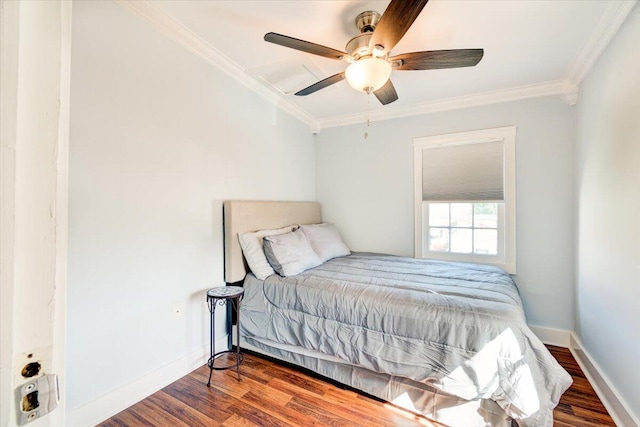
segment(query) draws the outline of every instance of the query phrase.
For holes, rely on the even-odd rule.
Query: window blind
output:
[[[503,141],[493,141],[460,145],[429,148],[422,150],[422,158],[423,201],[459,201],[463,200],[476,201],[504,201],[503,156]]]

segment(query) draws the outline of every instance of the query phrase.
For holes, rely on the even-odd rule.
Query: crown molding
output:
[[[577,98],[578,87],[563,80],[549,82],[484,92],[468,95],[432,101],[424,103],[402,107],[387,107],[383,110],[374,111],[369,113],[369,121],[379,121],[446,111],[514,101],[532,98],[556,95],[562,95],[569,105],[574,105]],[[365,122],[364,114],[356,114],[320,119],[320,128],[329,128]]]
[[[280,96],[260,83],[245,72],[246,71],[175,18],[161,9],[149,0],[115,0],[131,13],[147,21],[162,34],[174,40],[203,59],[210,63],[231,77],[270,102],[276,107],[298,119],[309,126],[312,132],[317,133],[320,129],[318,120],[304,110]]]
[[[579,84],[616,33],[638,0],[621,0],[609,4],[588,38],[586,43],[576,56],[564,79],[437,100],[404,107],[389,107],[369,113],[370,121],[379,121],[459,109],[547,96],[560,95],[567,104],[575,106],[578,96]],[[264,85],[238,65],[175,18],[158,7],[150,0],[115,0],[133,14],[149,22],[161,33],[177,42],[248,88],[261,96],[278,108],[296,118],[309,126],[313,134],[319,133],[321,129],[361,123],[366,120],[363,113],[323,118],[319,119]]]
[[[617,2],[610,2],[591,32],[585,44],[577,54],[573,61],[565,78],[565,80],[576,86],[578,86],[615,35],[637,2],[637,0],[625,0]]]

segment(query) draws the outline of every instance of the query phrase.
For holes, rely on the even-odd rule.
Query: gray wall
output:
[[[323,218],[336,223],[352,250],[365,250],[413,256],[414,229],[413,172],[413,138],[427,136],[513,125],[517,126],[516,148],[517,228],[517,281],[523,298],[528,321],[533,325],[572,330],[574,321],[573,218],[573,132],[572,109],[558,97],[542,98],[373,123],[368,132],[369,138],[364,140],[365,124],[323,130],[318,137],[316,149],[316,184],[317,200],[323,205]]]
[[[223,284],[222,203],[224,199],[261,199],[314,200],[315,146],[308,127],[291,118],[187,50],[156,32],[150,25],[114,2],[73,2],[73,44],[72,42],[68,315],[68,409],[74,409],[208,345],[208,315],[203,291]],[[173,308],[183,307],[182,318],[174,319]]]
[[[577,214],[577,312],[576,331],[586,351],[634,412],[636,419],[640,419],[640,371],[637,364],[640,359],[640,48],[640,7],[636,6],[618,33],[582,84],[577,116],[578,134],[576,172]]]

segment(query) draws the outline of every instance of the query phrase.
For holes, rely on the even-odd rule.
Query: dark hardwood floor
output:
[[[203,366],[158,392],[100,424],[101,427],[132,426],[351,426],[419,426],[435,427],[442,425],[354,391],[347,390],[296,369],[250,354],[246,354],[241,370],[242,381],[238,382],[234,370],[214,371],[211,388],[206,387],[209,371],[208,366]],[[554,425],[559,427],[576,426],[616,426],[569,351],[563,348],[548,346],[551,352],[573,378],[574,382],[570,389],[566,391],[554,413]]]
[[[562,427],[575,426],[583,426],[587,427],[596,426],[614,426],[616,425],[611,418],[569,350],[561,347],[547,346],[553,355],[572,377],[573,383],[569,389],[562,396],[559,404],[554,411],[554,426]]]

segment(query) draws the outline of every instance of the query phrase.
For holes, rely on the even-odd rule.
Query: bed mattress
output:
[[[492,401],[521,426],[553,426],[553,411],[562,393],[571,385],[571,378],[527,326],[517,288],[507,273],[495,267],[399,257],[379,254],[355,253],[349,256],[334,259],[293,277],[268,276],[263,282],[249,274],[245,280],[245,295],[242,307],[241,336],[247,341],[258,345],[268,343],[285,353],[314,354],[315,358],[353,367],[361,372],[369,372],[409,382],[469,402]],[[388,382],[379,393],[371,393],[392,401],[393,393]]]

